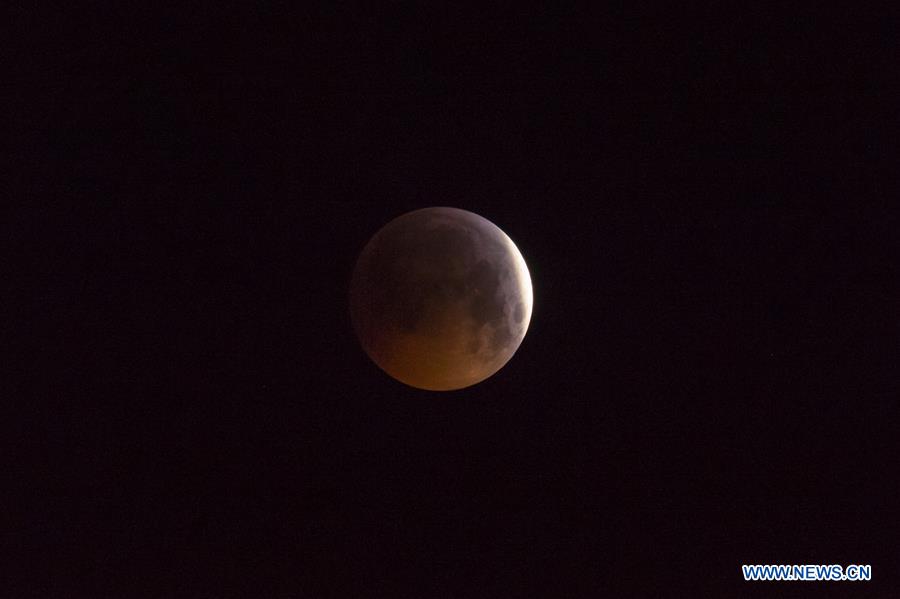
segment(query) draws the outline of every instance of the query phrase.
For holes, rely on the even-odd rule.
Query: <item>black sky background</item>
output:
[[[897,422],[900,274],[893,138],[898,76],[889,15],[869,6],[836,13],[669,7],[528,10],[514,5],[473,11],[413,4],[318,6],[300,4],[242,9],[81,8],[64,13],[30,7],[16,9],[3,121],[13,146],[4,169],[10,195],[1,224],[10,267],[3,337],[11,342],[4,421],[9,424],[3,597],[594,597],[895,596],[897,585]],[[361,351],[350,327],[346,294],[354,259],[373,233],[405,211],[438,204],[470,209],[500,226],[520,247],[532,274],[536,302],[529,332],[516,355],[496,376],[467,390],[436,394],[408,388],[382,374]],[[742,563],[872,563],[871,583],[745,583],[739,569]]]

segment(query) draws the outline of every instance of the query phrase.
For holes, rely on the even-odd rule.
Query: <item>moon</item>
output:
[[[419,389],[442,391],[461,389],[483,381],[501,369],[519,348],[529,326],[533,305],[531,278],[524,259],[515,244],[499,227],[475,213],[451,207],[429,207],[406,213],[391,221],[375,234],[361,252],[353,271],[350,287],[350,309],[353,326],[363,349],[379,368],[398,381]]]

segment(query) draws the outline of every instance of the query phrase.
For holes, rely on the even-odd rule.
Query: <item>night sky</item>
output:
[[[895,192],[898,153],[891,132],[900,81],[888,18],[873,8],[852,5],[845,14],[647,7],[527,10],[516,4],[474,12],[397,2],[371,6],[295,5],[161,11],[152,3],[139,7],[13,10],[12,64],[3,93],[3,125],[15,151],[4,155],[3,252],[7,257],[3,338],[11,348],[3,389],[4,454],[2,597],[502,598],[507,597],[891,597],[897,595],[900,415],[900,211]],[[485,216],[515,240],[533,275],[534,310],[528,334],[512,360],[492,378],[465,390],[437,394],[406,387],[381,372],[362,351],[351,327],[347,295],[354,260],[375,231],[403,212],[428,206],[456,206]],[[744,583],[739,566],[753,564],[872,564],[873,582]]]

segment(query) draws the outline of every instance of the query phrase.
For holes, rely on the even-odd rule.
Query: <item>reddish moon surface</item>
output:
[[[533,295],[529,271],[521,254],[511,239],[497,226],[477,214],[456,208],[434,207],[417,210],[397,217],[376,233],[362,251],[353,273],[350,288],[350,308],[353,325],[363,349],[382,370],[395,379],[416,388],[439,391],[460,389],[477,383],[493,375],[507,363],[519,347],[527,331],[532,313]]]

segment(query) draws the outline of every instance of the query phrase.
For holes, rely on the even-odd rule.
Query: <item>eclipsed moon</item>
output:
[[[527,331],[532,313],[533,295],[530,275],[524,259],[513,241],[497,226],[477,214],[456,208],[432,207],[409,212],[391,221],[373,236],[360,255],[353,273],[350,288],[350,306],[353,325],[364,350],[379,367],[393,378],[413,387],[429,390],[452,390],[471,386],[493,375],[507,363],[519,347]]]

